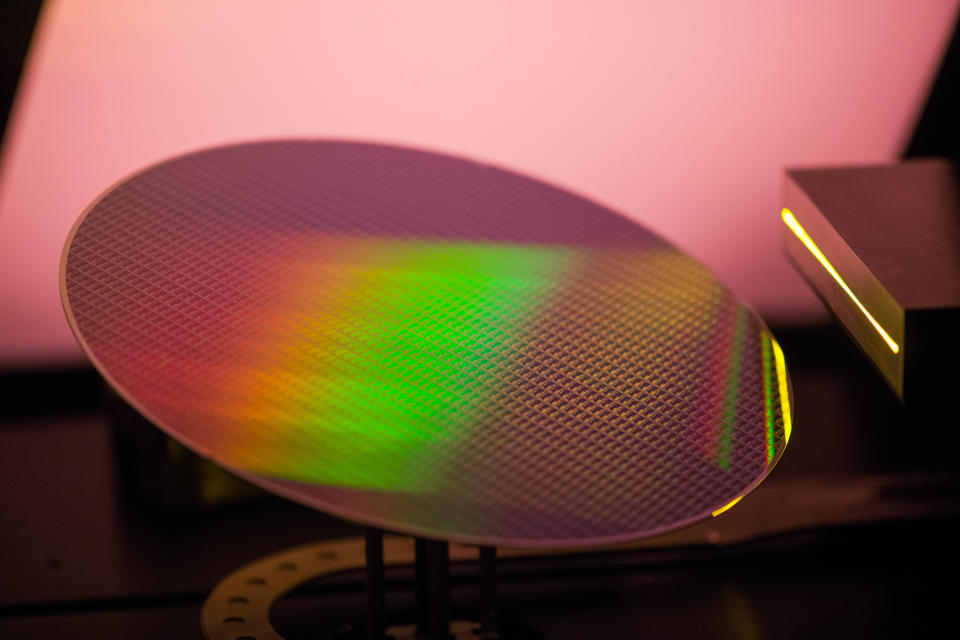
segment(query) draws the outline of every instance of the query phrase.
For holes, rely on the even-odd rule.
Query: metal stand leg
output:
[[[415,538],[415,598],[416,616],[415,620],[418,638],[425,638],[428,631],[429,621],[428,612],[429,608],[428,597],[428,581],[427,540],[420,538]]]
[[[496,583],[497,579],[496,556],[496,547],[479,547],[479,569],[481,609],[480,613],[481,631],[485,636],[497,637],[498,631]]]
[[[449,549],[447,543],[417,538],[415,545],[416,636],[420,640],[451,640],[450,602],[450,570]],[[497,613],[497,586],[496,549],[492,547],[479,547],[479,583],[480,587],[479,638],[490,639],[499,638],[500,629]]]
[[[418,539],[416,541],[416,573],[417,621],[418,637],[428,640],[450,640],[449,582],[449,563],[448,544],[444,542]]]
[[[428,640],[449,640],[450,633],[449,590],[449,565],[448,544],[444,542],[430,541],[427,548],[429,589],[429,609]]]
[[[366,576],[368,621],[367,634],[368,640],[384,640],[386,627],[385,620],[385,583],[383,549],[383,532],[378,529],[368,527],[365,531]]]

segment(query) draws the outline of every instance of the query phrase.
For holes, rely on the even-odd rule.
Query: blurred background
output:
[[[953,582],[960,571],[960,477],[955,408],[932,414],[907,411],[782,255],[779,210],[784,168],[896,162],[906,156],[957,156],[960,151],[960,43],[956,28],[960,0],[897,0],[490,2],[482,3],[206,0],[0,0],[0,562],[0,638],[95,639],[199,637],[199,608],[220,579],[252,559],[291,546],[361,534],[358,527],[246,486],[161,434],[109,391],[75,345],[59,301],[58,271],[61,249],[71,225],[98,194],[128,174],[172,155],[220,143],[287,137],[348,138],[421,147],[495,163],[587,196],[643,223],[702,261],[767,319],[784,349],[794,389],[794,427],[789,449],[764,485],[722,516],[631,549],[597,555],[500,562],[501,605],[553,639],[609,637],[764,639],[938,637],[955,624]],[[281,600],[272,621],[290,638],[317,638],[317,617],[334,627],[364,612],[363,573],[345,573]],[[458,563],[453,578],[455,606],[473,607],[473,569]],[[410,571],[398,566],[387,575],[400,611],[412,601]]]
[[[4,134],[0,170],[0,371],[73,366],[84,362],[61,312],[57,279],[60,252],[69,227],[99,193],[130,173],[172,155],[218,143],[284,137],[348,138],[424,147],[494,163],[552,182],[609,206],[655,230],[704,263],[776,326],[823,322],[825,310],[781,255],[778,203],[784,167],[884,163],[898,159],[909,146],[954,28],[957,0],[816,0],[801,2],[618,2],[599,0],[590,3],[288,2],[153,0],[50,0],[3,4],[4,92],[13,105]]]

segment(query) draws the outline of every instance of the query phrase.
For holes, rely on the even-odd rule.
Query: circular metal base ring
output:
[[[313,544],[292,548],[263,557],[236,570],[215,586],[202,607],[201,622],[203,635],[208,640],[285,640],[270,622],[270,610],[274,603],[288,593],[309,580],[342,571],[361,569],[365,564],[365,545],[362,536]],[[398,536],[385,536],[383,542],[385,565],[412,565],[415,561],[414,539]],[[479,553],[477,547],[451,543],[449,551],[451,561],[477,561]],[[454,621],[451,631],[455,634],[464,633],[466,638],[482,638],[473,632],[478,623]],[[415,637],[413,627],[395,625],[387,633],[398,639]],[[544,555],[543,551],[505,550],[503,556]]]

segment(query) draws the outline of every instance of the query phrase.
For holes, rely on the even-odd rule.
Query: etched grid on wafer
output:
[[[578,196],[508,171],[439,154],[381,145],[320,141],[286,141],[222,147],[177,158],[142,171],[110,190],[82,216],[67,246],[61,274],[65,308],[80,342],[111,384],[161,428],[203,454],[279,493],[346,517],[404,532],[492,544],[564,545],[637,538],[665,531],[707,516],[756,486],[778,460],[789,436],[789,386],[779,349],[760,319],[699,264],[641,226]]]

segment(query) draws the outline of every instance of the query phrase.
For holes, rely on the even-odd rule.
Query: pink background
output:
[[[958,0],[896,1],[864,0],[590,3],[309,2],[86,0],[46,2],[14,112],[0,171],[0,367],[62,363],[81,359],[60,308],[57,274],[61,245],[74,220],[98,193],[128,173],[170,155],[217,143],[277,137],[337,137],[408,144],[474,157],[543,178],[618,209],[659,232],[703,262],[772,322],[821,320],[826,312],[784,260],[779,245],[779,194],[783,166],[892,162],[904,147],[937,68],[958,9]]]

